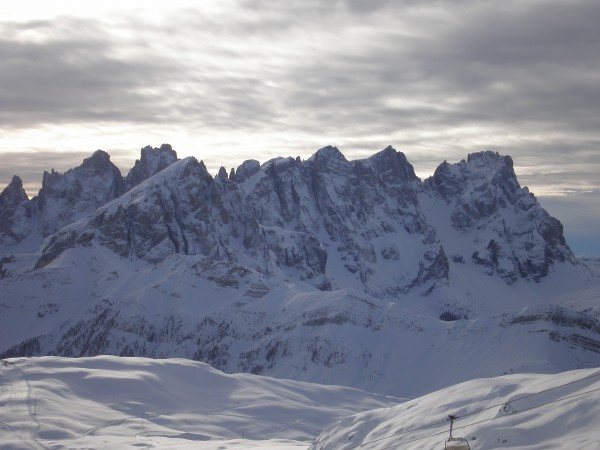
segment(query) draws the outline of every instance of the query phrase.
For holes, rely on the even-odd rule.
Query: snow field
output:
[[[327,450],[442,449],[449,434],[448,414],[456,415],[453,436],[467,439],[472,450],[504,448],[526,450],[599,449],[600,441],[597,426],[600,416],[600,369],[579,370],[550,375],[521,374],[468,381],[409,401],[336,386],[326,386],[245,374],[227,375],[201,363],[181,359],[159,360],[103,356],[77,359],[53,357],[11,359],[1,361],[0,370],[0,449],[74,448],[123,448],[208,449]]]
[[[442,449],[449,436],[448,414],[456,415],[453,436],[466,438],[472,450],[482,449],[510,448],[524,450],[576,449],[589,450],[600,448],[600,437],[597,426],[600,415],[600,369],[586,369],[551,375],[522,374],[468,381],[392,407],[363,413],[343,419],[332,427],[324,431],[313,445],[310,450],[348,450],[358,448],[369,450],[400,449]]]
[[[164,448],[264,448],[273,449],[306,448],[325,425],[355,412],[396,404],[401,400],[337,386],[321,386],[286,380],[280,380],[243,374],[227,375],[205,364],[181,359],[159,360],[103,356],[77,359],[50,357],[3,360],[0,369],[0,449],[68,448],[121,449],[157,446]]]

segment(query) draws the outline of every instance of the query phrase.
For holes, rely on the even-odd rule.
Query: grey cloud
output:
[[[600,71],[597,58],[590,57],[597,51],[598,39],[595,24],[600,15],[595,8],[565,17],[568,23],[561,27],[572,31],[574,36],[561,43],[559,50],[555,49],[556,38],[550,39],[551,30],[538,37],[534,31],[519,34],[516,30],[526,29],[541,16],[561,13],[546,5],[523,12],[523,16],[485,9],[453,18],[448,26],[444,21],[444,16],[440,16],[438,26],[419,36],[408,37],[384,27],[369,37],[374,41],[360,54],[349,57],[334,50],[326,50],[310,64],[304,64],[296,70],[299,87],[307,86],[294,94],[300,105],[313,108],[327,103],[331,106],[353,106],[361,102],[385,119],[391,112],[381,107],[381,100],[395,95],[418,100],[428,108],[414,109],[408,106],[407,111],[415,111],[417,120],[427,116],[435,122],[439,112],[440,123],[447,121],[450,126],[456,123],[499,122],[511,123],[521,120],[562,123],[567,113],[586,117],[598,103],[597,77]],[[585,73],[590,79],[581,79],[582,67],[575,63],[583,58],[591,69]],[[436,108],[456,99],[447,111]]]
[[[316,136],[325,130],[358,135],[393,135],[401,131],[449,131],[466,126],[479,128],[482,142],[485,136],[494,136],[488,144],[518,154],[542,156],[545,160],[551,151],[563,159],[568,148],[574,161],[585,155],[581,152],[597,149],[596,142],[587,147],[577,145],[581,135],[597,137],[600,96],[600,61],[596,56],[600,39],[597,24],[600,18],[600,4],[589,2],[531,2],[501,6],[476,4],[453,14],[449,11],[426,18],[431,27],[418,32],[417,27],[398,16],[398,30],[385,23],[365,36],[370,41],[358,42],[353,53],[330,47],[316,48],[314,58],[290,63],[284,103],[303,113],[296,126]],[[550,146],[530,138],[547,135],[549,140],[559,131],[563,136],[562,145]],[[448,152],[455,145],[451,142],[434,142],[434,137],[430,144]],[[471,139],[465,135],[462,155]],[[399,98],[396,105],[389,105],[390,98]]]
[[[100,24],[86,20],[62,19],[55,22],[36,22],[23,25],[7,24],[0,25],[0,58],[3,62],[0,68],[0,100],[3,106],[0,112],[0,123],[2,128],[29,127],[45,123],[62,123],[104,121],[152,122],[161,119],[160,93],[152,92],[152,88],[167,89],[174,63],[169,57],[163,57],[150,61],[141,59],[125,60],[114,56],[118,48],[118,42],[112,42],[109,36],[99,28]],[[37,40],[13,38],[34,31],[38,36]]]
[[[209,18],[187,12],[185,20],[178,20],[183,15],[177,15],[157,25],[142,23],[137,18],[124,16],[114,29],[98,21],[64,18],[51,22],[38,22],[21,25],[0,24],[0,100],[4,107],[0,113],[0,128],[34,127],[43,124],[104,122],[193,124],[202,129],[225,130],[257,127],[278,116],[271,103],[272,94],[264,79],[269,76],[269,61],[261,62],[261,50],[253,51],[236,45],[240,38],[213,39],[218,26]],[[15,39],[13,35],[26,34],[31,30],[37,31],[37,40]],[[117,35],[127,28],[139,31],[134,36],[122,41]],[[260,65],[259,70],[245,70],[244,63],[251,60]],[[171,22],[178,23],[174,29]]]
[[[600,39],[600,3],[592,1],[397,1],[270,2],[265,0],[238,1],[235,8],[213,16],[194,9],[176,12],[160,23],[146,23],[134,16],[121,16],[113,24],[73,19],[25,24],[44,38],[37,41],[13,39],[15,25],[4,24],[0,37],[0,99],[5,107],[0,114],[0,128],[36,126],[40,124],[109,122],[175,124],[194,133],[223,134],[223,142],[230,142],[230,131],[278,135],[290,153],[307,154],[327,143],[337,144],[350,158],[392,144],[406,153],[413,164],[431,170],[443,159],[459,160],[472,151],[490,148],[512,154],[527,183],[575,183],[580,176],[590,180],[590,172],[572,162],[561,161],[567,148],[572,161],[585,160],[589,167],[597,167],[600,61],[597,56]],[[537,174],[532,172],[542,154],[548,168]],[[136,31],[126,42],[117,37],[125,28]],[[561,165],[567,174],[551,168]]]

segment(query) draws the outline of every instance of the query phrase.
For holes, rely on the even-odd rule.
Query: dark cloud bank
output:
[[[221,135],[245,133],[249,142],[260,132],[282,137],[282,148],[264,149],[268,155],[285,154],[306,156],[325,144],[337,144],[350,159],[374,152],[390,144],[405,152],[417,170],[430,171],[442,160],[457,161],[473,151],[489,148],[512,155],[522,184],[568,195],[551,203],[558,218],[573,217],[573,204],[599,209],[600,174],[600,1],[388,1],[366,2],[352,0],[333,2],[288,2],[240,1],[218,14],[197,10],[174,11],[160,20],[151,22],[132,14],[120,14],[109,21],[64,16],[55,20],[18,23],[0,22],[0,132],[6,133],[52,125],[173,125],[194,133]],[[60,168],[66,155],[56,152],[37,158],[33,168],[26,156],[0,168],[1,180],[9,180],[14,171]],[[585,226],[599,228],[597,218],[589,216]],[[67,167],[77,165],[81,155],[76,155]]]

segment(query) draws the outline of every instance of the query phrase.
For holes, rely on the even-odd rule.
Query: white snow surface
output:
[[[130,449],[157,447],[164,449],[235,449],[264,448],[275,450],[307,448],[324,426],[352,413],[398,404],[401,400],[338,386],[324,386],[243,374],[227,375],[203,363],[180,359],[159,360],[101,356],[90,358],[39,357],[1,360],[0,370],[0,449],[61,449],[65,448]]]
[[[348,450],[358,448],[368,450],[401,449],[442,449],[449,438],[449,415],[457,416],[454,422],[453,437],[466,439],[471,450],[506,448],[524,450],[550,450],[567,449],[592,450],[600,448],[600,434],[597,429],[600,418],[600,369],[587,369],[571,371],[553,375],[521,374],[468,381],[392,407],[370,411],[345,418],[323,432],[309,449],[314,450]]]
[[[203,363],[181,359],[158,360],[109,356],[88,358],[41,357],[4,359],[0,365],[0,449],[62,449],[66,448],[133,449],[156,447],[163,449],[211,449],[330,450],[441,449],[449,435],[448,414],[456,415],[453,436],[466,438],[472,450],[502,448],[539,450],[568,449],[600,449],[597,425],[600,420],[600,369],[575,370],[552,375],[520,374],[473,380],[410,400],[381,396],[345,387],[320,385],[247,374],[225,374]]]

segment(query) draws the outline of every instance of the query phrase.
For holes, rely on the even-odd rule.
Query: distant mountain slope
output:
[[[69,356],[113,355],[192,358],[229,372],[251,372],[324,383],[336,383],[410,397],[474,377],[524,371],[554,372],[600,364],[597,284],[586,267],[578,263],[565,243],[560,222],[547,214],[527,188],[519,187],[510,157],[491,152],[476,153],[456,164],[442,163],[431,179],[420,181],[404,155],[390,147],[364,160],[348,161],[336,147],[324,147],[308,159],[278,158],[262,164],[250,159],[228,174],[223,168],[215,178],[193,156],[179,161],[169,145],[146,149],[126,179],[116,175],[107,155],[100,151],[66,174],[47,175],[62,187],[42,190],[38,199],[23,199],[16,179],[0,196],[3,242],[0,264],[0,355],[4,357],[54,354]],[[34,245],[51,229],[43,225],[53,217],[70,223],[47,235],[40,246]],[[443,374],[434,369],[440,364],[454,368]],[[116,187],[131,188],[119,195]],[[63,214],[57,205],[70,205]]]
[[[524,450],[543,449],[595,449],[600,447],[600,438],[597,432],[597,424],[600,417],[600,369],[572,371],[555,375],[538,375],[526,374],[474,380],[458,385],[388,408],[361,413],[345,418],[323,432],[309,450],[336,450],[361,448],[380,450],[393,448],[412,449],[442,449],[449,438],[449,415],[458,416],[454,423],[453,437],[466,439],[472,450],[500,448],[516,448]]]

